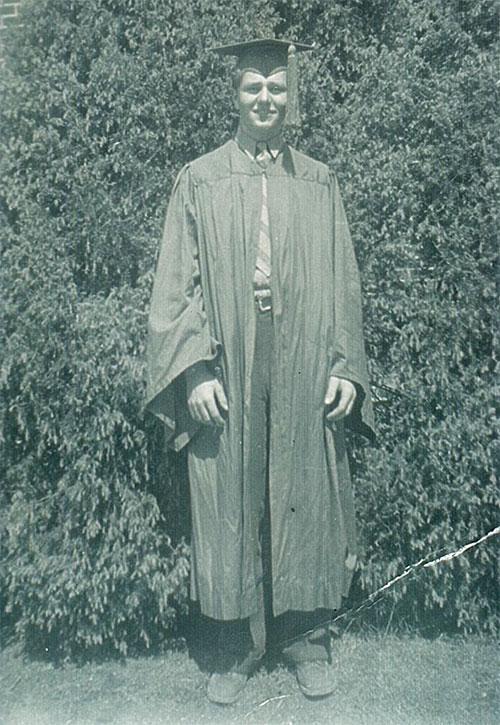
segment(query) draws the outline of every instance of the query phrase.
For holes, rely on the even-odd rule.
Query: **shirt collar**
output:
[[[246,133],[241,126],[239,126],[236,134],[235,139],[241,150],[248,154],[253,159],[255,159],[259,142]],[[280,133],[267,141],[267,146],[274,162],[282,150],[284,142],[281,134]]]

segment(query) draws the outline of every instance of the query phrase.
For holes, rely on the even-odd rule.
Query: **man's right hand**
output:
[[[189,412],[195,421],[206,424],[224,425],[224,419],[221,414],[221,410],[227,413],[228,409],[228,403],[221,383],[212,374],[204,362],[200,362],[187,369],[185,373],[187,393],[187,401]]]

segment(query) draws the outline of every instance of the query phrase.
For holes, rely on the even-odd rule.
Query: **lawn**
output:
[[[499,722],[500,698],[498,649],[494,643],[477,639],[439,639],[432,641],[407,637],[345,635],[335,646],[337,689],[333,696],[321,701],[307,701],[297,690],[293,673],[281,665],[260,669],[250,681],[240,703],[225,708],[207,703],[204,692],[206,677],[186,652],[174,652],[159,656],[78,665],[68,664],[58,667],[46,662],[23,660],[11,646],[0,653],[0,721],[2,725],[91,725],[103,723],[131,725],[158,725],[162,723],[277,723],[281,724],[324,723],[343,725],[405,725],[436,723],[482,725]]]

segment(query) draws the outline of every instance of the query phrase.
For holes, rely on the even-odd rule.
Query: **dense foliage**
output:
[[[145,318],[154,262],[169,191],[180,165],[225,141],[235,124],[227,64],[204,49],[220,41],[273,33],[317,42],[319,49],[302,61],[302,126],[292,140],[304,151],[332,165],[339,175],[363,274],[366,327],[380,434],[376,449],[357,443],[354,450],[362,552],[359,584],[367,593],[408,564],[437,549],[453,549],[493,528],[499,510],[494,469],[493,360],[496,166],[495,7],[494,1],[358,0],[247,3],[243,12],[237,0],[41,0],[25,1],[23,25],[9,36],[2,71],[0,214],[4,231],[0,281],[2,296],[0,563],[4,608],[26,644],[36,641],[66,652],[105,646],[120,649],[159,641],[173,631],[176,609],[185,603],[189,551],[182,537],[185,493],[181,462],[165,463],[161,428],[141,415]],[[403,588],[393,590],[389,604],[410,602],[411,623],[441,608],[446,619],[463,631],[498,631],[495,584],[498,573],[494,544],[488,544],[426,575],[406,599]]]

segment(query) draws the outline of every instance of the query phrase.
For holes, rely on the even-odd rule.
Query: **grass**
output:
[[[249,682],[241,700],[236,705],[224,708],[209,703],[205,696],[206,678],[186,652],[174,652],[159,656],[78,665],[70,663],[58,668],[47,662],[23,660],[11,646],[0,653],[0,725],[157,725],[165,723],[254,723],[279,724],[328,723],[332,725],[400,725],[447,724],[487,725],[499,722],[500,700],[498,649],[494,643],[478,639],[439,639],[432,641],[409,637],[345,635],[335,646],[336,692],[332,697],[316,702],[307,701],[298,691],[293,673],[284,667],[261,668]]]

